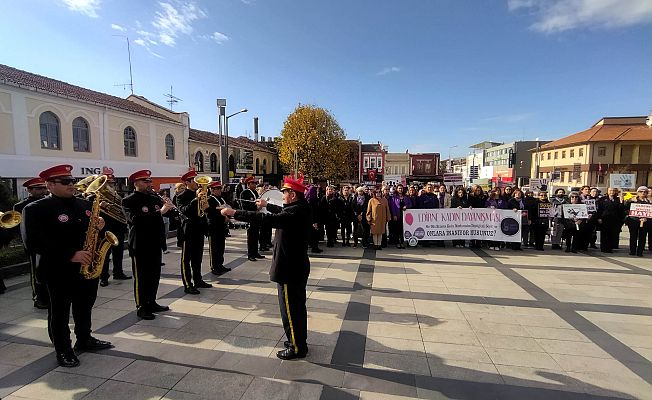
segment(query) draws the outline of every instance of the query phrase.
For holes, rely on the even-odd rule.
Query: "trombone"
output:
[[[21,214],[16,211],[9,211],[5,212],[0,212],[0,228],[5,229],[11,229],[19,225],[20,225],[22,218]]]

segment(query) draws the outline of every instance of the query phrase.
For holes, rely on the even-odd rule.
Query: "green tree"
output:
[[[346,176],[346,171],[348,151],[345,141],[345,133],[331,114],[325,109],[309,105],[299,105],[288,117],[284,123],[284,127],[276,144],[279,155],[279,159],[285,169],[289,171],[299,170],[307,177],[325,178],[332,180],[340,180]]]

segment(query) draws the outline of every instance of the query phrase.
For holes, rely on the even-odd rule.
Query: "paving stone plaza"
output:
[[[93,315],[94,336],[114,343],[114,349],[80,355],[81,367],[66,369],[58,367],[46,329],[48,312],[33,308],[27,276],[8,279],[9,291],[0,297],[0,399],[402,399],[413,398],[438,399],[652,399],[652,257],[637,258],[624,255],[624,251],[605,257],[595,250],[589,254],[574,254],[551,250],[515,252],[432,247],[401,250],[389,248],[378,251],[355,248],[332,248],[311,258],[312,269],[308,289],[308,356],[305,360],[281,361],[275,355],[283,346],[283,332],[278,309],[276,286],[267,279],[271,255],[258,262],[247,261],[245,232],[237,229],[227,241],[226,265],[234,270],[220,277],[204,276],[215,285],[196,296],[184,294],[179,275],[180,250],[173,246],[165,256],[159,296],[172,310],[148,322],[136,318],[132,281],[110,281],[109,287],[100,287]],[[206,248],[204,270],[208,271],[208,252]]]

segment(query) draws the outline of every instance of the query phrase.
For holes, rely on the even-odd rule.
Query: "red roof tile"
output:
[[[652,141],[652,128],[644,124],[610,124],[608,125],[595,125],[589,129],[565,137],[548,143],[542,146],[541,149],[547,149],[561,147],[576,144],[588,142],[619,141]]]
[[[113,108],[177,123],[179,123],[168,117],[134,102],[118,97],[84,88],[67,83],[0,64],[0,83],[27,88],[38,91],[91,103],[98,104]]]

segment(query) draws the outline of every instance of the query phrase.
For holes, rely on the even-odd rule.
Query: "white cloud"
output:
[[[74,11],[82,13],[92,18],[97,18],[99,17],[97,13],[100,7],[101,0],[62,0],[68,9]]]
[[[401,69],[398,67],[387,67],[377,73],[376,74],[377,76],[381,76],[386,75],[392,73],[396,73],[400,72]]]
[[[218,44],[222,44],[230,40],[230,37],[222,33],[215,31],[212,35],[204,36],[203,37],[203,38],[210,39],[214,41]]]
[[[135,40],[134,39],[134,43],[141,46],[146,47],[147,44],[146,44],[145,40],[144,40],[140,38]]]
[[[550,34],[584,27],[612,28],[629,26],[652,21],[652,0],[629,0],[625,2],[621,0],[508,0],[508,11],[526,10],[536,16],[537,20],[529,28],[535,31]]]
[[[137,38],[139,39],[134,40],[134,43],[145,48],[149,54],[150,54],[155,57],[162,59],[164,59],[164,57],[157,53],[152,50],[150,46],[150,42],[157,43],[155,42],[154,42],[149,39]]]
[[[119,25],[115,24],[111,24],[111,28],[114,30],[118,31],[123,32],[127,31],[127,29]]]
[[[193,22],[199,19],[206,17],[206,13],[193,2],[182,3],[174,2],[174,5],[166,2],[158,2],[162,10],[156,12],[156,16],[152,24],[156,28],[159,41],[162,43],[172,47],[176,44],[176,38],[181,34],[190,35],[193,31]]]

